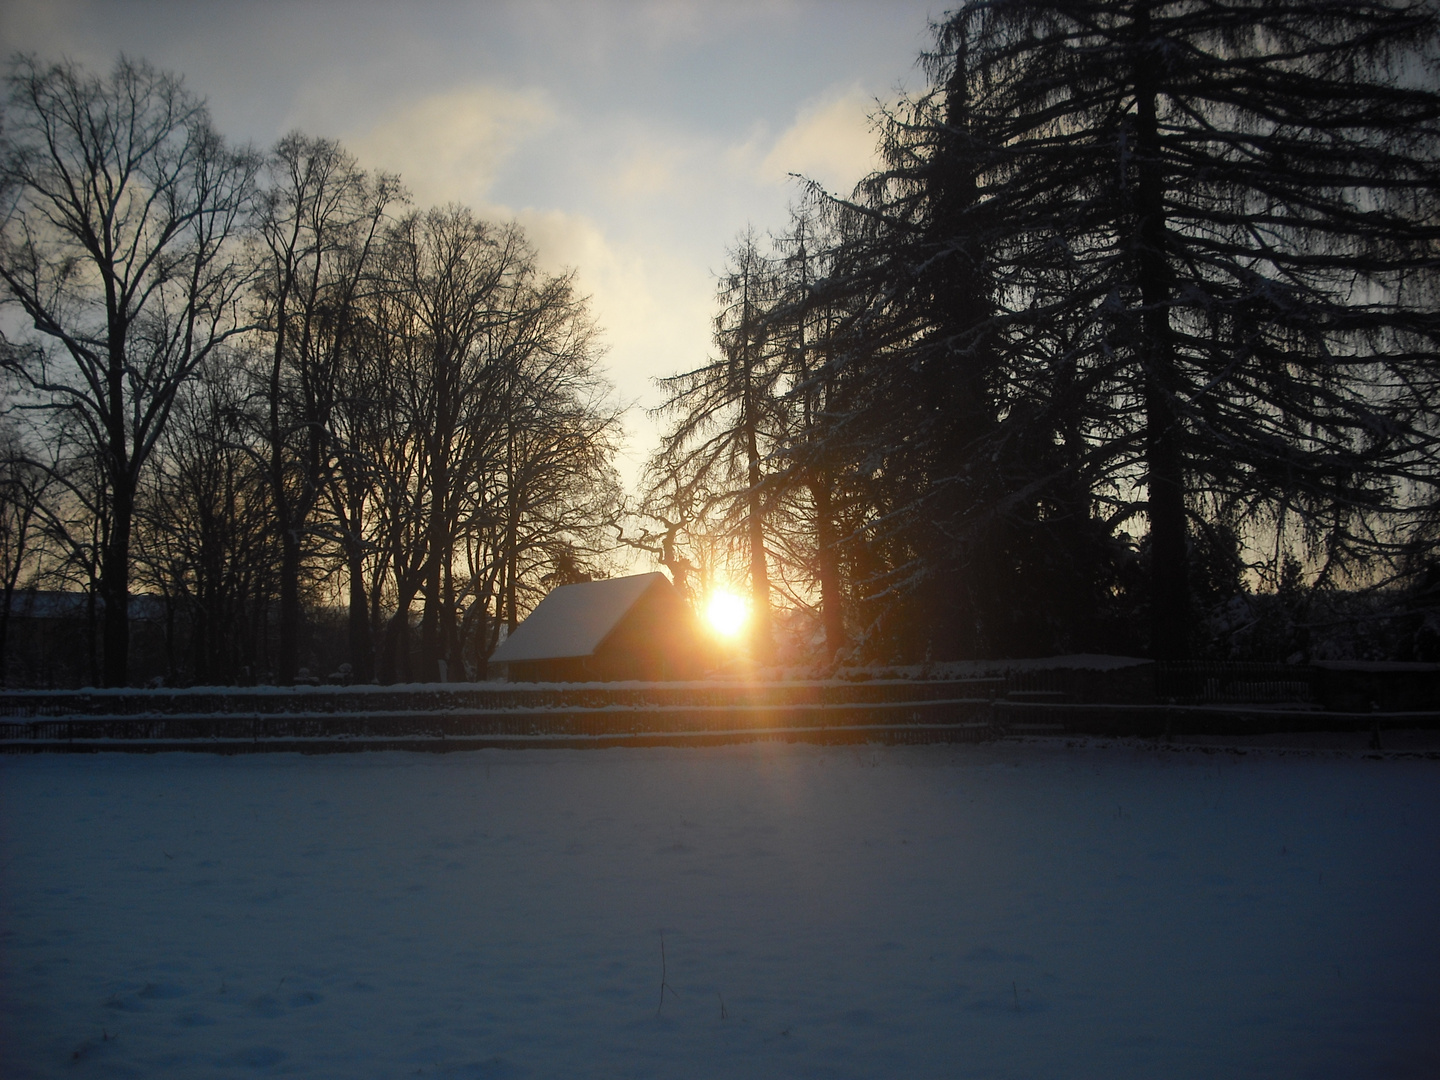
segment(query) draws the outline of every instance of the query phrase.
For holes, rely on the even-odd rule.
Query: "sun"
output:
[[[748,607],[744,599],[734,593],[723,590],[717,590],[710,593],[705,609],[706,622],[715,633],[723,637],[734,637],[741,631],[748,618]]]

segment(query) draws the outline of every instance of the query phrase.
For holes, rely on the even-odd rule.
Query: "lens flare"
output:
[[[714,632],[723,637],[734,637],[743,629],[748,617],[748,606],[740,596],[728,591],[720,590],[711,593],[706,604],[705,613],[707,623]]]

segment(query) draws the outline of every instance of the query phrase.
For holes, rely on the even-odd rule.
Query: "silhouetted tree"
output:
[[[618,449],[619,413],[609,401],[610,385],[597,371],[596,330],[585,299],[576,295],[571,275],[545,278],[535,276],[520,294],[515,318],[491,339],[502,392],[493,471],[489,487],[477,486],[472,493],[478,520],[491,519],[499,528],[497,548],[503,573],[495,586],[504,597],[506,625],[513,630],[519,620],[519,600],[527,591],[538,601],[542,579],[557,569],[557,558],[581,558],[588,567],[603,555],[605,537],[620,513],[620,486],[611,464]],[[471,590],[482,604],[488,602],[488,593],[478,588]]]
[[[820,288],[832,265],[834,238],[817,229],[817,216],[804,210],[793,212],[790,230],[775,239],[776,300],[767,316],[768,332],[779,354],[785,431],[769,486],[776,496],[771,515],[772,532],[818,597],[827,657],[833,657],[848,641],[838,522],[840,470],[833,459],[834,444],[825,437],[836,398],[836,377],[832,349],[836,341],[837,299]]]
[[[767,518],[765,461],[773,454],[784,425],[780,396],[783,365],[769,338],[767,315],[775,302],[778,281],[774,265],[761,251],[753,231],[742,235],[719,282],[715,340],[719,355],[701,367],[659,381],[668,398],[654,413],[676,418],[649,465],[651,515],[661,520],[678,509],[691,520],[718,515],[744,555],[751,595],[750,636],[753,656],[762,663],[772,659],[771,594],[766,525]]]
[[[6,363],[41,405],[73,417],[105,474],[106,525],[100,588],[105,606],[104,678],[108,685],[124,685],[128,671],[130,546],[136,491],[180,388],[219,344],[242,327],[238,309],[244,282],[234,238],[241,224],[256,164],[250,154],[231,152],[211,127],[203,104],[183,89],[179,79],[123,58],[107,78],[93,77],[71,63],[47,65],[21,57],[9,78],[0,175],[12,205],[0,233],[0,275],[6,305],[22,312],[39,348],[6,352]]]
[[[221,353],[180,396],[141,502],[140,554],[155,589],[183,614],[187,641],[173,645],[177,669],[183,653],[192,680],[207,685],[247,681],[272,668],[273,646],[267,624],[277,598],[280,538],[275,534],[263,444],[255,419],[246,414],[248,388],[242,359]]]
[[[824,358],[810,384],[827,388],[823,423],[808,443],[836,467],[841,488],[852,493],[853,572],[872,647],[917,657],[1047,652],[1064,645],[1075,620],[1057,616],[1091,608],[1105,586],[1090,579],[1109,556],[1093,520],[1082,446],[1077,446],[1075,375],[1062,323],[1029,310],[1009,311],[1005,303],[1011,269],[1003,264],[1004,203],[983,186],[998,161],[960,71],[939,63],[933,90],[880,124],[883,169],[864,180],[851,200],[826,200],[835,240],[814,293],[829,315],[813,352]],[[1016,331],[1031,338],[1013,348]]]
[[[883,123],[885,166],[839,209],[851,237],[837,257],[836,287],[862,300],[837,353],[855,393],[833,436],[891,492],[872,512],[900,545],[889,565],[917,567],[898,586],[935,580],[934,551],[950,549],[957,588],[939,590],[982,612],[997,605],[969,599],[984,582],[1011,582],[1047,565],[1103,597],[1125,521],[1142,512],[1148,524],[1152,651],[1163,658],[1187,656],[1191,631],[1188,520],[1221,503],[1254,528],[1306,530],[1332,571],[1397,546],[1396,517],[1435,477],[1435,171],[1440,97],[1433,89],[1437,17],[1431,3],[1140,1],[1132,3],[969,2],[938,26],[931,91]]]
[[[281,546],[278,663],[281,684],[294,680],[299,654],[301,561],[313,513],[335,463],[328,435],[344,366],[350,362],[357,298],[369,273],[387,208],[402,195],[396,177],[367,173],[337,143],[291,134],[280,141],[268,159],[257,221],[264,248],[257,290],[259,320],[271,339],[260,392],[264,405],[265,458],[276,531]]]
[[[394,585],[394,608],[381,652],[381,680],[393,679],[408,655],[409,610],[417,596],[425,596],[420,627],[420,661],[425,679],[474,666],[490,652],[501,620],[514,627],[557,551],[594,551],[593,536],[614,516],[619,497],[609,463],[616,449],[618,416],[602,402],[609,388],[597,374],[594,325],[569,276],[545,277],[536,270],[534,254],[517,225],[488,225],[463,208],[451,207],[405,217],[386,235],[384,265],[386,288],[377,298],[372,318],[377,356],[391,388],[382,497],[376,513]]]
[[[23,577],[31,576],[35,570],[38,542],[42,541],[42,504],[53,479],[48,471],[35,461],[25,446],[19,430],[8,418],[0,418],[0,493],[0,647],[0,687],[6,684],[7,664],[6,644],[14,594]]]

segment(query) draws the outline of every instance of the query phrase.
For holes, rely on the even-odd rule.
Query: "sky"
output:
[[[230,140],[266,147],[291,130],[339,140],[367,167],[398,171],[419,207],[458,201],[495,220],[518,219],[548,270],[573,269],[603,332],[606,366],[626,413],[627,447],[619,469],[632,490],[658,433],[643,411],[660,400],[653,379],[701,365],[710,351],[715,277],[738,233],[783,229],[800,174],[845,193],[873,164],[872,113],[924,81],[916,62],[944,0],[769,0],[765,2],[379,2],[328,0],[0,0],[0,47],[7,58],[19,52],[72,60],[101,73],[123,52],[184,76],[188,87],[206,99],[217,126]]]

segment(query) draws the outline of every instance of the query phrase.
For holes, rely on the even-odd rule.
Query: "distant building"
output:
[[[506,677],[511,681],[563,681],[670,680],[697,677],[704,667],[704,643],[688,604],[663,574],[652,573],[562,586],[553,590],[497,649],[489,663],[506,665]]]
[[[4,644],[4,684],[13,687],[63,688],[97,684],[103,658],[104,600],[95,595],[92,609],[90,595],[82,591],[16,590],[11,594]],[[127,604],[131,628],[129,664],[132,683],[140,684],[169,670],[167,642],[171,615],[162,597],[132,593]]]
[[[34,620],[52,622],[82,620],[87,617],[90,595],[81,591],[15,590],[11,597],[10,616],[17,624],[21,620]],[[167,616],[163,597],[132,593],[129,597],[127,608],[130,621],[161,621]],[[95,609],[98,615],[103,616],[105,605],[103,598],[97,595],[95,599]]]

